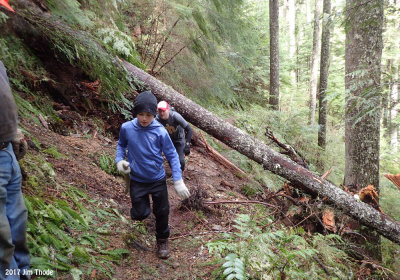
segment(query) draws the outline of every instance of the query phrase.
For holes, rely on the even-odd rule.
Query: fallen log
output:
[[[400,244],[400,224],[389,217],[381,213],[365,203],[357,201],[351,195],[324,179],[314,174],[305,168],[297,164],[275,151],[265,145],[262,141],[247,134],[238,128],[226,122],[179,93],[169,86],[165,84],[138,68],[129,63],[124,61],[123,64],[132,76],[140,80],[148,86],[158,99],[167,100],[188,121],[242,154],[263,166],[263,168],[272,172],[288,180],[294,185],[300,185],[312,192],[316,192],[322,197],[326,197],[328,201],[355,219],[368,226],[395,243]]]

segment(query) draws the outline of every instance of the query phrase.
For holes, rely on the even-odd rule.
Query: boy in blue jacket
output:
[[[116,154],[116,161],[118,170],[123,173],[130,174],[130,193],[132,205],[131,214],[131,219],[141,221],[150,215],[150,194],[153,202],[153,212],[156,218],[156,227],[157,253],[158,257],[164,259],[169,257],[168,240],[170,233],[168,222],[169,212],[169,205],[165,171],[163,165],[163,153],[169,162],[172,170],[175,191],[183,199],[188,198],[190,194],[182,179],[182,174],[178,155],[166,129],[158,122],[154,118],[157,113],[157,99],[149,90],[141,93],[136,97],[134,105],[134,114],[136,118],[122,124],[120,131]]]

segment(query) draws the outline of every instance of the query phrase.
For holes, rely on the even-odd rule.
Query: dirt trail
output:
[[[197,210],[190,210],[183,206],[173,190],[172,178],[167,179],[171,206],[170,217],[171,236],[170,241],[171,257],[167,260],[159,260],[155,254],[154,219],[153,214],[141,225],[146,228],[147,233],[133,236],[143,248],[138,247],[127,237],[132,237],[131,231],[132,226],[121,223],[113,224],[113,234],[109,235],[110,243],[117,248],[128,248],[131,253],[115,270],[114,279],[209,279],[215,265],[210,264],[211,258],[208,253],[206,243],[211,239],[218,237],[221,232],[231,231],[231,221],[239,207],[235,205],[218,205]],[[41,126],[24,120],[21,125],[28,131],[27,139],[38,139],[42,149],[53,147],[60,153],[66,156],[61,158],[47,157],[48,161],[52,164],[56,173],[55,180],[60,183],[68,183],[78,188],[84,189],[91,197],[117,208],[129,222],[133,223],[129,215],[130,199],[124,192],[125,188],[122,178],[109,175],[98,166],[98,155],[104,153],[115,156],[116,139],[111,140],[96,133],[82,134],[63,136]],[[184,176],[185,182],[191,192],[196,194],[197,198],[208,200],[241,200],[245,199],[240,193],[240,189],[246,181],[235,176],[228,170],[208,157],[200,148],[192,147],[191,153],[187,158],[187,166]],[[54,196],[60,195],[49,190],[47,195]],[[36,153],[40,152],[31,149],[29,153]]]

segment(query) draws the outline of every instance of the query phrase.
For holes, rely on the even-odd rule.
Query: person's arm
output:
[[[186,125],[188,126],[184,127],[185,133],[185,142],[184,153],[185,155],[189,155],[190,153],[190,144],[192,136],[192,130],[189,124]]]
[[[179,157],[174,146],[170,137],[169,136],[167,131],[165,129],[165,133],[161,134],[162,148],[162,152],[163,152],[171,167],[173,179],[175,181],[182,179],[182,173],[180,164]]]
[[[131,170],[129,166],[129,162],[125,160],[126,156],[126,151],[128,143],[126,135],[126,130],[124,125],[123,125],[120,130],[118,143],[117,144],[116,153],[116,157],[115,161],[117,165],[118,170],[123,173],[128,174]]]
[[[186,134],[185,137],[185,142],[190,144],[192,137],[192,130],[189,124],[188,123],[186,127],[184,127],[185,133]]]
[[[182,176],[182,172],[180,166],[179,157],[173,144],[166,130],[164,135],[163,133],[162,140],[162,144],[163,152],[170,164],[172,171],[173,178],[174,182],[174,188],[177,194],[180,198],[185,199],[189,197],[190,196],[190,192],[189,191],[185,185]]]
[[[174,117],[177,123],[184,129],[185,133],[185,144],[184,151],[185,155],[191,154],[190,153],[190,143],[192,136],[192,130],[189,124],[188,123],[179,113],[175,112]]]
[[[4,65],[0,60],[0,123],[0,142],[9,142],[15,139],[17,133],[18,123],[18,118],[17,107],[10,87],[8,77]]]

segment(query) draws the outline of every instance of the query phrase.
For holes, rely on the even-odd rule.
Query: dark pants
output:
[[[168,193],[165,177],[163,179],[153,183],[142,183],[132,180],[130,184],[130,193],[132,205],[131,212],[131,219],[142,221],[150,215],[150,194],[153,202],[153,212],[155,216],[156,220],[156,238],[168,238],[170,234],[169,224],[168,226],[169,208]]]
[[[185,141],[184,139],[177,139],[179,140],[174,140],[173,143],[178,154],[180,163],[181,165],[181,170],[183,171],[185,168],[185,157],[184,153]]]

